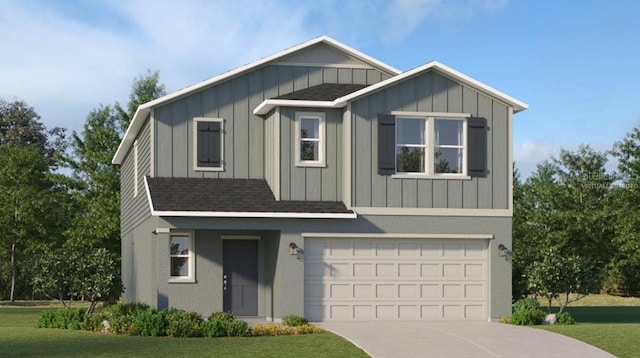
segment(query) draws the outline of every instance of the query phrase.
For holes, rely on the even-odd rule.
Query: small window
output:
[[[425,173],[425,154],[427,147],[427,142],[426,123],[424,119],[416,118],[398,118],[396,126],[396,167],[398,172]]]
[[[201,170],[220,171],[224,170],[223,165],[223,130],[224,124],[223,119],[217,118],[195,118],[194,121],[194,164],[195,170]]]
[[[296,144],[295,157],[297,166],[325,166],[325,117],[323,113],[300,113],[296,115]]]
[[[189,281],[193,282],[195,276],[194,272],[195,268],[194,257],[194,242],[192,236],[188,234],[175,234],[170,236],[170,281]]]

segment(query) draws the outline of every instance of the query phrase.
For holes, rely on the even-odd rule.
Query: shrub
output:
[[[247,323],[241,320],[236,319],[231,313],[223,312],[214,312],[207,321],[203,323],[202,330],[203,335],[210,337],[240,336],[246,336],[249,330]]]
[[[202,334],[206,337],[223,337],[227,336],[227,327],[228,323],[225,321],[217,320],[203,322],[202,327]]]
[[[42,313],[38,320],[37,326],[40,328],[52,328],[65,329],[78,330],[82,328],[84,320],[84,309],[79,308],[77,309],[61,309],[54,311],[46,311]]]
[[[576,323],[575,319],[571,316],[569,312],[563,312],[557,315],[557,323],[560,325],[572,325]]]
[[[234,319],[234,320],[228,323],[227,326],[227,336],[231,337],[235,337],[246,336],[248,332],[248,324],[244,321],[236,319]]]
[[[297,326],[286,326],[278,324],[272,323],[271,324],[261,325],[256,325],[250,329],[250,335],[255,336],[270,336],[293,335],[308,334],[319,333],[323,333],[326,331],[322,328],[314,325],[305,324]]]
[[[133,317],[134,335],[145,336],[166,336],[167,334],[168,323],[166,311],[160,311],[150,308],[145,310],[138,310],[133,313]]]
[[[296,315],[291,314],[284,317],[283,318],[283,325],[288,326],[293,326],[291,327],[297,326],[301,326],[307,324],[308,324],[308,320],[303,317]]]
[[[174,337],[197,337],[202,336],[202,328],[203,320],[201,316],[194,312],[188,312],[175,309],[171,309],[166,313],[167,321],[168,321],[167,334]]]
[[[107,315],[103,313],[95,313],[91,314],[85,314],[84,321],[82,325],[82,329],[89,331],[98,332],[102,332],[106,331],[106,327],[102,325],[104,321],[107,320]]]
[[[543,311],[540,310],[538,301],[532,298],[525,298],[515,302],[513,306],[514,307],[514,311],[511,318],[510,323],[517,325],[535,325],[540,323],[544,315]]]

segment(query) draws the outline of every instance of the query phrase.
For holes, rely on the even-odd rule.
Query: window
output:
[[[194,118],[194,166],[195,170],[199,170],[220,171],[224,170],[223,165],[223,143],[224,123],[223,119],[217,118]]]
[[[297,166],[325,166],[325,117],[323,113],[298,113],[296,116],[296,123],[295,127],[296,133],[296,144],[295,157]]]
[[[170,236],[170,281],[179,282],[194,282],[195,277],[194,272],[195,268],[194,257],[194,241],[192,235],[186,234],[174,234]]]
[[[437,114],[409,112],[397,112],[391,115],[384,114],[378,115],[378,143],[379,175],[418,175],[438,177],[453,177],[484,176],[486,159],[486,120],[482,118],[471,118],[464,114]]]

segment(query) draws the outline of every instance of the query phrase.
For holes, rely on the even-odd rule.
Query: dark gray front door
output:
[[[258,240],[224,240],[223,243],[223,307],[224,311],[229,312],[238,316],[258,316],[257,304],[258,300],[257,296],[258,286]]]

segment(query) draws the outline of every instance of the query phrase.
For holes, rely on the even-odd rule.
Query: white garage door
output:
[[[305,315],[310,321],[337,320],[408,319],[439,320],[443,319],[460,320],[486,320],[488,311],[487,252],[488,240],[391,239],[387,238],[362,239],[344,238],[306,238],[304,247],[305,277]]]

